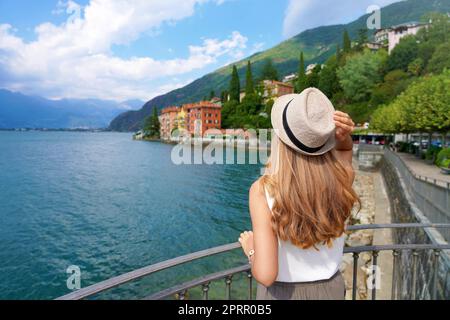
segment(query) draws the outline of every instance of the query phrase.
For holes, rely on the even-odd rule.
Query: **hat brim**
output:
[[[276,135],[280,138],[281,141],[296,151],[308,155],[321,155],[331,150],[335,147],[336,141],[334,131],[330,136],[325,143],[322,148],[315,152],[308,152],[298,148],[289,138],[283,126],[283,121],[282,117],[284,109],[287,103],[298,96],[298,94],[289,94],[279,97],[274,103],[271,113],[271,123]]]

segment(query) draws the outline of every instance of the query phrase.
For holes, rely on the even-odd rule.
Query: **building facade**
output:
[[[426,24],[415,22],[409,22],[401,25],[393,26],[389,28],[379,29],[374,33],[374,42],[370,44],[369,48],[375,50],[385,46],[389,47],[388,48],[389,55],[391,52],[400,41],[400,39],[408,35],[416,35],[419,30],[424,27],[429,26]]]
[[[298,77],[296,73],[293,73],[289,74],[283,77],[283,78],[282,82],[285,83],[293,83],[297,78]]]
[[[160,125],[160,133],[161,139],[169,139],[173,130],[177,128],[178,122],[178,115],[181,109],[181,108],[175,106],[171,106],[169,107],[163,108],[159,117]]]
[[[388,33],[388,50],[389,54],[400,41],[400,39],[408,35],[416,35],[418,31],[426,25],[424,24],[417,23],[413,22],[413,23],[404,24],[390,28],[389,32]]]
[[[287,94],[291,94],[294,93],[294,86],[290,84],[272,80],[265,80],[263,81],[264,89],[263,98],[266,99],[272,98],[276,98]]]
[[[379,44],[383,43],[387,43],[388,39],[388,34],[390,29],[388,28],[384,28],[386,29],[379,29],[375,31],[374,35],[374,39],[375,43],[379,43]]]
[[[219,104],[208,101],[202,101],[197,103],[183,105],[183,107],[186,111],[186,129],[190,135],[199,136],[203,136],[205,132],[210,129],[221,129],[221,107]]]

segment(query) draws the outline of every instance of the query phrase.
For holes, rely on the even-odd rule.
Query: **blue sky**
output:
[[[386,5],[396,0],[343,0],[339,1],[331,0],[163,0],[79,0],[75,1],[49,0],[32,1],[26,0],[0,0],[0,87],[29,94],[40,95],[49,98],[95,98],[121,100],[136,98],[146,100],[184,85],[209,72],[261,50],[267,49],[306,29],[318,26],[349,22],[362,15],[370,4]]]

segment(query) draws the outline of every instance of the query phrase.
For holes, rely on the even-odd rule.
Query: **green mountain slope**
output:
[[[366,27],[367,14],[350,23],[340,25],[324,26],[307,30],[289,39],[270,49],[253,55],[235,63],[241,80],[245,78],[245,68],[247,60],[251,60],[255,78],[260,75],[265,59],[271,58],[280,75],[283,76],[297,71],[300,51],[304,51],[305,63],[322,63],[335,52],[337,42],[341,43],[343,30],[347,29],[352,39],[356,39],[358,30]],[[166,94],[156,97],[149,101],[139,111],[129,111],[121,114],[111,122],[109,129],[119,131],[134,131],[140,129],[144,118],[150,115],[153,107],[162,108],[168,106],[197,101],[206,96],[213,90],[217,93],[228,88],[232,65],[228,65],[204,76],[181,88],[172,91]],[[408,0],[395,3],[381,9],[381,16],[382,28],[411,21],[418,21],[425,13],[433,11],[450,12],[450,0]]]

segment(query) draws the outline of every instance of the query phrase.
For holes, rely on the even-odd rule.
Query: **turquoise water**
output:
[[[250,227],[248,208],[248,189],[259,173],[258,165],[173,165],[170,159],[172,146],[155,142],[132,141],[130,134],[112,133],[35,132],[0,132],[0,299],[50,299],[68,293],[66,268],[71,265],[80,266],[82,287],[147,265],[195,251],[235,241],[241,231]],[[244,261],[240,251],[227,256],[207,259],[203,262],[161,273],[108,293],[105,297],[128,298],[144,296],[161,288],[206,272],[212,272]]]

